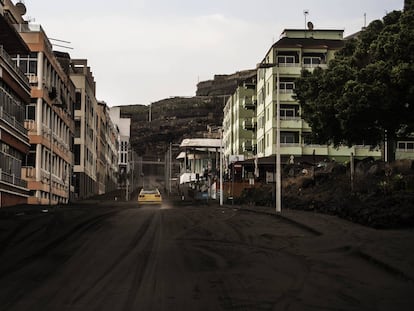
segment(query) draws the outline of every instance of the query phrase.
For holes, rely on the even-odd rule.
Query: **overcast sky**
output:
[[[93,72],[97,86],[97,99],[106,101],[109,106],[136,104],[146,104],[172,96],[194,96],[197,82],[212,79],[215,74],[228,74],[241,70],[254,68],[285,28],[304,28],[305,22],[304,10],[309,10],[306,21],[312,21],[315,28],[344,29],[346,35],[356,32],[364,25],[364,12],[368,22],[381,18],[388,12],[403,9],[403,0],[250,0],[81,0],[62,1],[50,0],[25,0],[27,11],[25,18],[30,18],[36,24],[41,24],[48,37],[68,41],[73,50],[57,49],[69,52],[72,58],[86,58]]]

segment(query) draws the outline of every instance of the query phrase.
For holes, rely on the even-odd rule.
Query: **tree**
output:
[[[386,135],[390,151],[390,158],[393,159],[395,154],[395,143],[398,138],[411,136],[414,130],[414,10],[407,8],[404,12],[394,11],[388,14],[381,20],[374,21],[354,39],[347,40],[344,46],[330,63],[328,69],[324,70],[317,68],[312,72],[304,70],[296,82],[295,96],[302,106],[303,117],[312,128],[312,136],[315,142],[322,143],[330,143],[336,146],[344,144],[349,146],[362,143],[373,146],[382,144]]]

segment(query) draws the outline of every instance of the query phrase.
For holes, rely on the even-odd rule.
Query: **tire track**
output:
[[[52,251],[65,242],[71,238],[75,238],[80,235],[98,225],[103,221],[115,214],[119,213],[119,211],[112,211],[83,221],[75,226],[67,232],[51,241],[28,256],[22,259],[12,263],[10,266],[4,267],[0,271],[0,279],[3,278],[24,268],[29,264],[39,259],[48,255]]]
[[[144,277],[147,271],[147,273],[154,273],[157,262],[157,258],[158,254],[157,249],[159,245],[161,237],[161,231],[162,225],[161,220],[156,221],[155,216],[161,217],[161,213],[153,213],[153,215],[151,218],[151,222],[148,227],[142,239],[146,238],[145,243],[140,251],[135,261],[135,262],[143,264],[137,264],[133,275],[133,279],[124,305],[122,309],[125,311],[134,310],[134,306],[138,296],[140,292],[142,292],[144,287],[148,287],[148,285],[143,283],[144,280],[149,279]],[[155,231],[156,237],[154,238],[151,231],[149,229],[151,223]],[[152,267],[151,271],[148,270]],[[154,287],[157,284],[153,284]]]
[[[105,280],[107,278],[114,272],[117,267],[127,260],[130,255],[137,249],[141,240],[148,230],[154,218],[155,214],[151,214],[144,222],[139,228],[128,245],[113,261],[98,278],[96,278],[92,285],[87,289],[83,291],[72,299],[71,304],[72,306],[78,303],[88,295],[94,295],[90,292],[96,291],[97,287],[102,284]]]

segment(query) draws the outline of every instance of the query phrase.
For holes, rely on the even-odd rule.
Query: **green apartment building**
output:
[[[227,160],[233,155],[242,156],[245,158],[252,158],[256,152],[256,116],[255,112],[256,104],[256,75],[253,76],[240,83],[233,95],[229,96],[224,107],[223,132],[223,138],[224,154]]]

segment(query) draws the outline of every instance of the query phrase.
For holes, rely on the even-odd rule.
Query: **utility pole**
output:
[[[52,176],[53,156],[53,114],[52,103],[50,106],[50,155],[49,168],[50,172],[49,173],[49,206],[53,205],[52,204]]]
[[[276,213],[280,213],[281,211],[281,166],[280,143],[280,95],[279,97],[280,91],[280,85],[279,68],[277,64],[276,66],[277,82],[277,91],[276,95],[277,99],[276,112]]]
[[[221,128],[220,131],[220,169],[220,206],[224,205],[223,204],[223,128]]]
[[[172,189],[171,185],[172,173],[172,144],[170,141],[169,150],[169,175],[168,173],[169,177],[169,195],[171,195]]]

